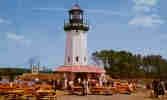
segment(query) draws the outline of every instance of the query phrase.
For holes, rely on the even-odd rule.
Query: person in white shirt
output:
[[[81,80],[82,79],[78,78],[78,83],[81,84]]]

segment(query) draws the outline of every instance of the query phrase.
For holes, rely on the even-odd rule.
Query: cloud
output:
[[[152,12],[155,8],[155,7],[158,3],[159,0],[133,0],[134,3],[133,10],[137,12]]]
[[[7,34],[8,38],[8,39],[13,40],[24,40],[24,36],[18,35],[14,33],[9,33]]]
[[[155,39],[159,39],[159,40],[162,46],[163,44],[166,45],[167,41],[167,34],[165,33],[159,36],[160,37],[155,37]]]
[[[133,0],[136,5],[141,5],[154,6],[158,3],[159,0]]]
[[[163,24],[166,22],[159,17],[161,16],[155,15],[148,16],[150,15],[146,16],[147,15],[139,15],[137,16],[131,20],[130,20],[128,24],[133,25],[144,27],[148,27],[146,28],[151,27],[158,25]]]
[[[135,7],[133,8],[135,12],[151,12],[152,8],[153,7],[150,7],[142,5],[135,5],[137,6],[133,6]]]
[[[8,35],[7,36],[8,40],[11,40],[18,41],[16,42],[22,45],[29,46],[31,44],[31,40],[29,40],[25,39],[25,37],[21,35],[16,35],[18,34],[10,32],[6,34]]]
[[[0,24],[10,24],[12,23],[8,20],[4,18],[0,18]]]
[[[163,24],[166,22],[158,15],[157,11],[159,10],[156,9],[157,3],[158,5],[159,0],[133,0],[134,3],[133,10],[135,13],[134,17],[133,18],[129,20],[128,24],[130,25],[134,25],[142,27],[149,28],[159,25]]]

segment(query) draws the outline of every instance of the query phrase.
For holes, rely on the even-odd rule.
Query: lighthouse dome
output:
[[[73,4],[75,5],[70,9],[70,11],[77,10],[84,11],[80,8],[79,4],[75,3],[77,4]]]

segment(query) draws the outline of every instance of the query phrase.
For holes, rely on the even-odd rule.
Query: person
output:
[[[73,80],[69,81],[69,90],[72,90],[73,85],[73,81],[71,81]]]
[[[89,89],[89,81],[87,79],[86,84],[86,86],[87,96],[89,92],[90,92]]]
[[[160,97],[160,99],[164,97],[163,96],[165,95],[165,86],[163,81],[161,79],[158,85],[158,94]]]
[[[134,83],[130,82],[128,84],[129,92],[133,92],[134,91],[133,84]]]
[[[99,82],[100,84],[100,86],[104,86],[104,82],[100,76]]]
[[[165,90],[167,90],[167,79],[164,83],[165,87]]]
[[[78,83],[81,84],[81,78],[78,78]]]
[[[59,89],[61,88],[61,81],[58,79],[56,82],[56,88]]]
[[[133,90],[136,91],[136,85],[135,81],[132,82],[133,88]]]
[[[110,84],[111,82],[111,87],[114,87],[114,83],[111,79]]]
[[[84,83],[84,87],[85,95],[87,95],[87,85],[88,87],[87,82],[85,79],[83,82]]]
[[[158,82],[159,84],[158,80],[153,80],[152,85],[154,93],[154,95],[157,99],[158,95]]]
[[[67,89],[68,84],[68,80],[66,78],[64,81],[64,89]]]
[[[13,82],[10,82],[10,86],[12,89],[13,86]]]
[[[85,87],[84,80],[81,84],[82,88],[82,96],[85,96]]]

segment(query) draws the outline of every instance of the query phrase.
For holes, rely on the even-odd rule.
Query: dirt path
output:
[[[124,94],[116,94],[107,96],[103,95],[95,95],[81,96],[69,95],[59,96],[57,100],[157,100],[155,99],[151,99],[149,98],[150,92],[149,90],[144,89],[140,89],[135,93],[130,94],[132,95]]]
[[[99,95],[95,95],[81,96],[64,96],[58,97],[58,100],[149,100],[151,99],[147,99],[142,96],[135,95],[131,94],[133,95],[119,94],[117,95],[107,96]]]

